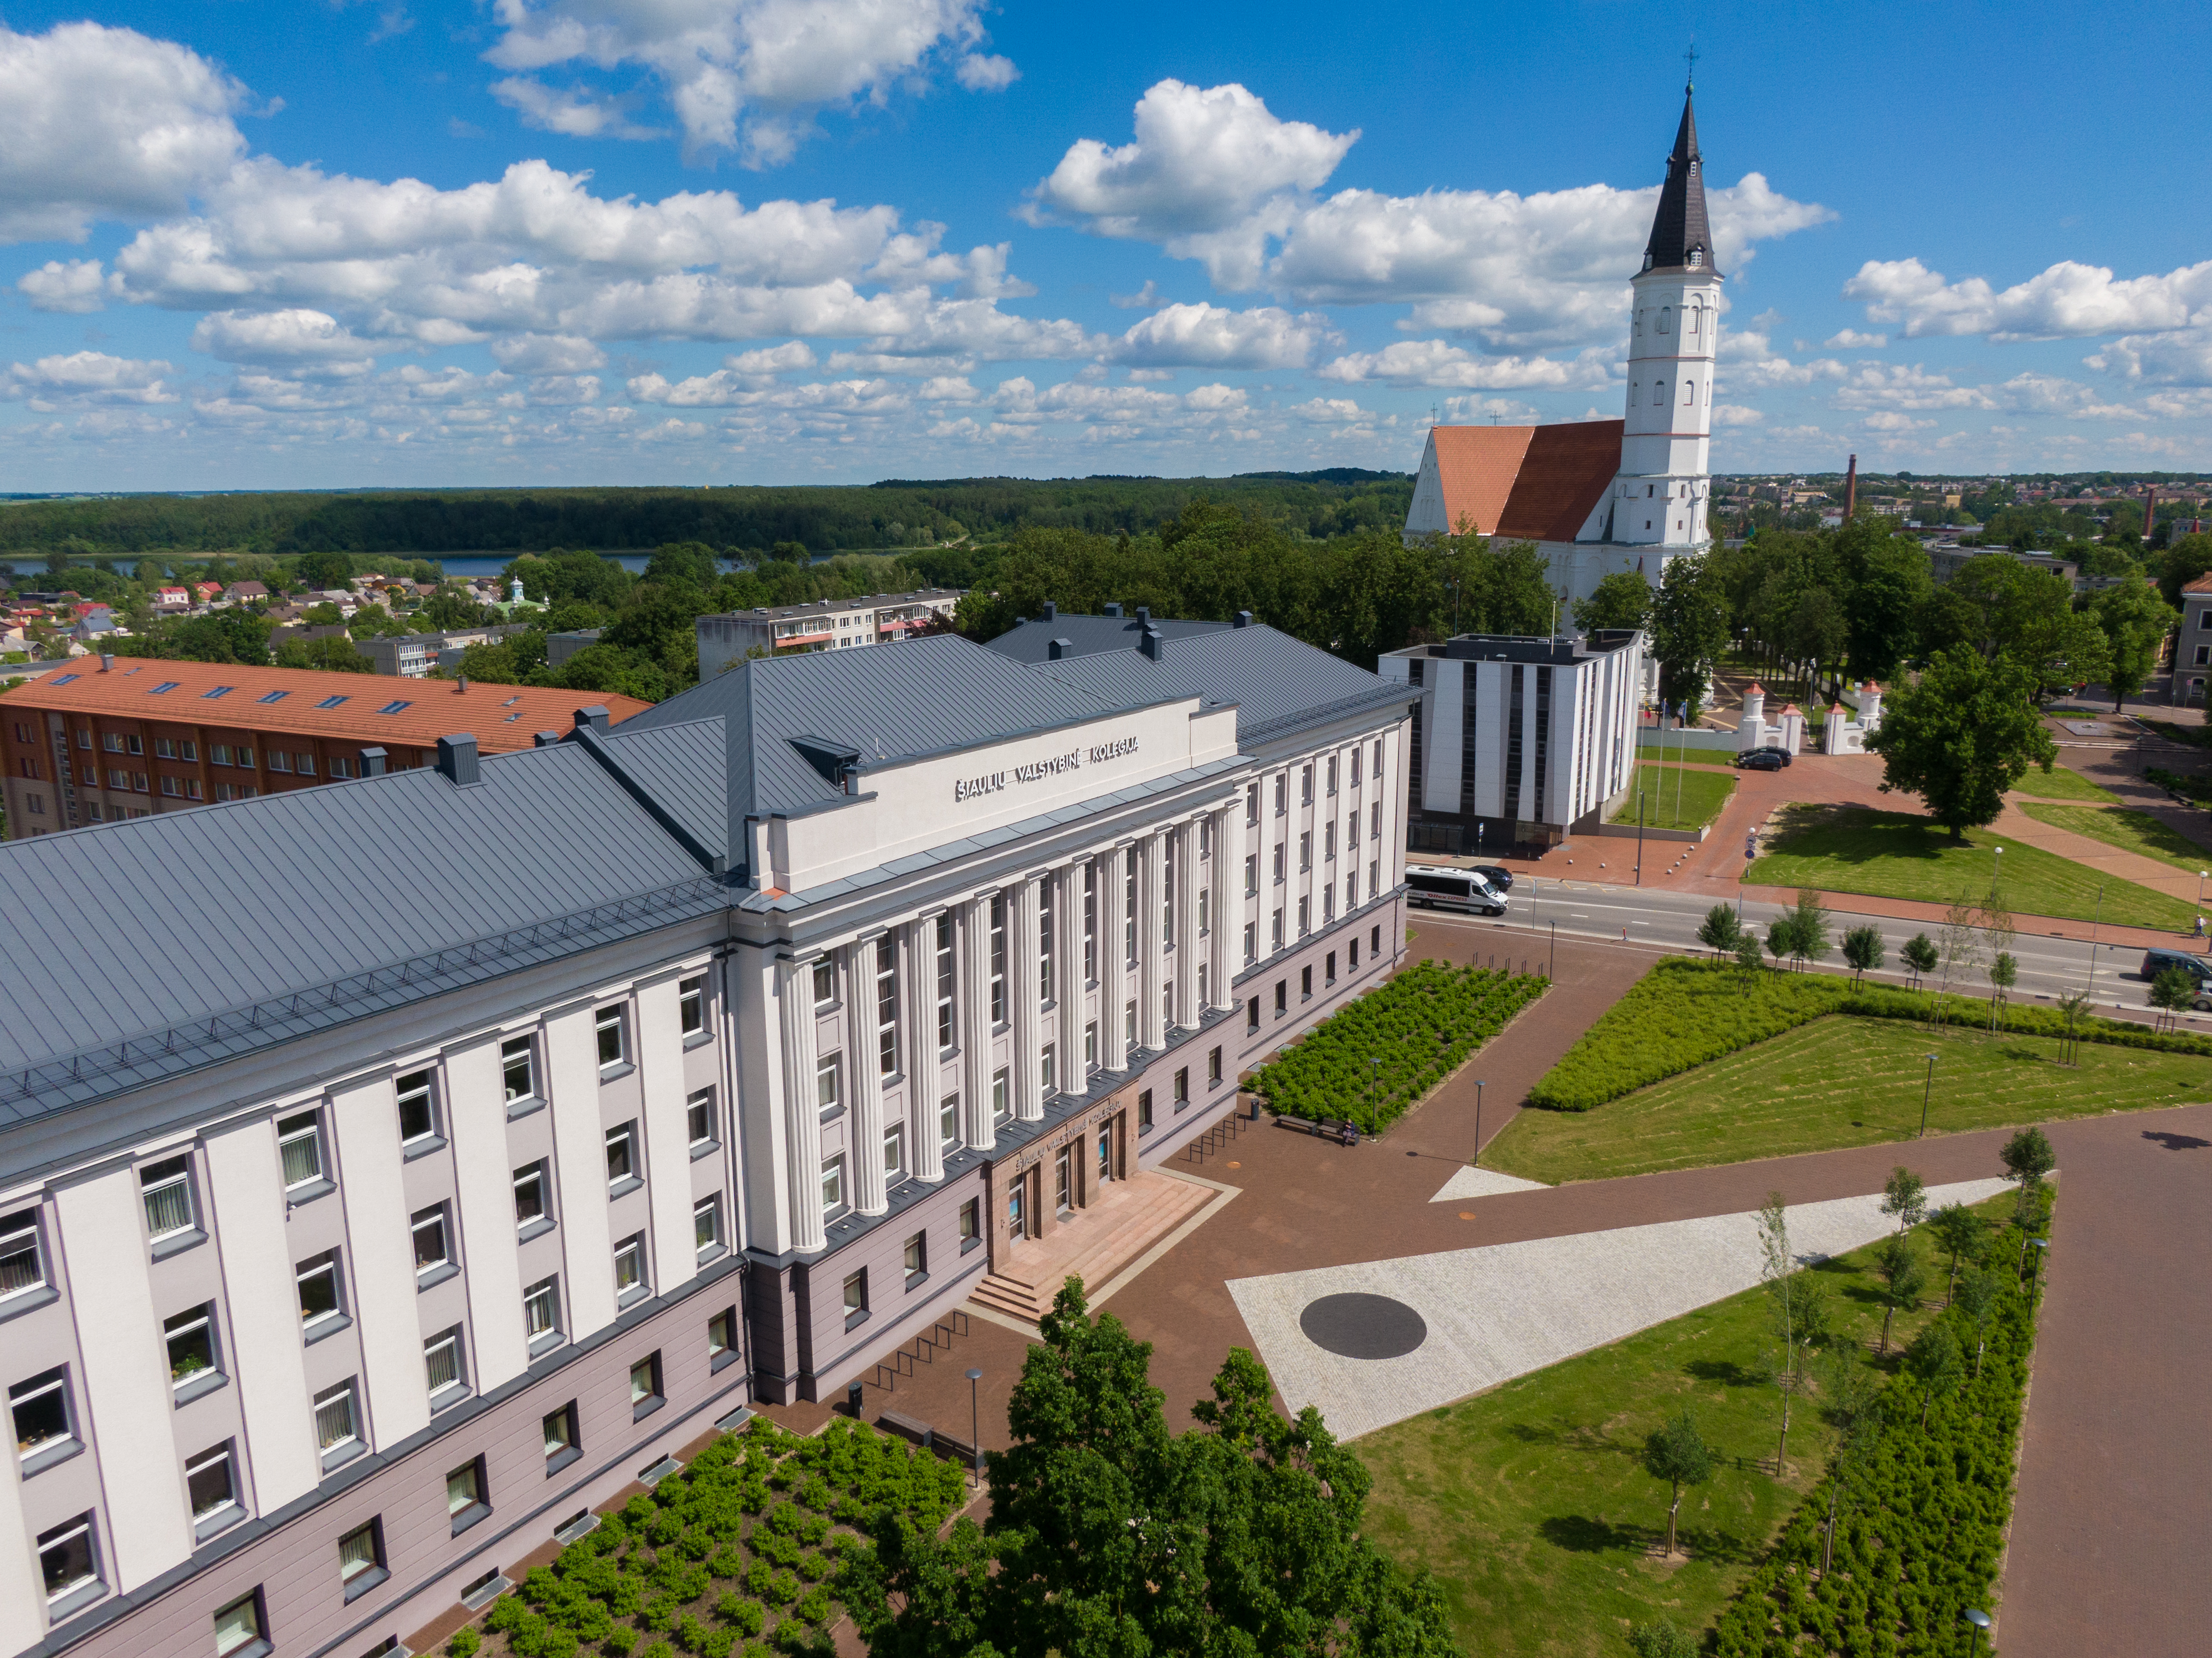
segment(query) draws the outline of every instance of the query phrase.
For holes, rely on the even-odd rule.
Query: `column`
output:
[[[1234,975],[1243,968],[1242,936],[1245,916],[1243,810],[1240,793],[1230,806],[1213,814],[1213,854],[1211,880],[1212,908],[1210,988],[1212,1005],[1218,1009],[1232,1006],[1237,999],[1232,987]]]
[[[789,1248],[801,1253],[821,1250],[826,1242],[820,1187],[822,1159],[819,1110],[815,1096],[816,1033],[811,982],[812,957],[784,963],[777,987],[784,1061],[782,1084],[785,1133],[788,1156]]]
[[[962,967],[957,1009],[963,1058],[964,1136],[968,1146],[987,1151],[996,1145],[990,1092],[992,1034],[989,1002],[988,933],[990,895],[986,892],[960,905],[957,941]]]
[[[474,1360],[474,1383],[478,1394],[489,1393],[523,1373],[528,1364],[504,1097],[497,1038],[486,1036],[447,1049],[443,1056],[448,1131],[452,1140],[459,1236],[468,1268],[465,1277]]]
[[[936,923],[940,912],[932,911],[899,928],[902,938],[902,1059],[906,1084],[908,1127],[915,1175],[920,1180],[934,1182],[943,1178],[943,1151],[939,1114],[942,1071],[936,1023]]]
[[[1158,1050],[1164,1046],[1165,1034],[1163,999],[1167,964],[1163,933],[1167,835],[1155,831],[1139,841],[1138,925],[1136,930],[1138,947],[1137,997],[1139,1044],[1146,1049]]]
[[[353,1315],[358,1326],[368,1419],[373,1429],[368,1442],[380,1448],[394,1445],[428,1425],[430,1417],[426,1373],[420,1355],[422,1334],[400,1148],[393,1129],[397,1103],[392,1077],[380,1074],[332,1091],[326,1115],[336,1143],[345,1225],[345,1263]]]
[[[1094,859],[1098,873],[1098,968],[1102,1066],[1107,1070],[1118,1072],[1127,1069],[1128,1062],[1123,1013],[1128,993],[1123,943],[1125,912],[1125,867],[1129,845],[1121,842]]]
[[[1054,974],[1060,1056],[1060,1084],[1063,1089],[1079,1093],[1089,1086],[1082,1041],[1085,1005],[1081,940],[1083,892],[1081,864],[1063,865],[1047,878],[1054,883],[1054,909],[1055,931]]]
[[[1176,845],[1175,950],[1176,1023],[1195,1029],[1204,1012],[1199,999],[1198,971],[1206,945],[1199,932],[1197,892],[1206,879],[1200,859],[1197,820],[1192,818],[1171,829]],[[1210,995],[1212,975],[1208,973]]]
[[[882,1082],[878,1042],[876,989],[876,940],[884,934],[866,936],[846,949],[846,1048],[853,1127],[847,1136],[854,1209],[862,1215],[882,1214],[888,1207],[883,1154],[884,1131]]]
[[[563,1260],[562,1300],[563,1329],[570,1343],[580,1343],[613,1321],[616,1313],[605,1141],[599,1104],[600,1083],[592,1002],[582,1000],[549,1015],[544,1026],[559,1220]]]
[[[1013,1116],[1021,1121],[1037,1121],[1042,1114],[1040,1066],[1042,1050],[1041,988],[1038,963],[1040,936],[1039,895],[1037,878],[1024,877],[1007,890],[1008,982]]]

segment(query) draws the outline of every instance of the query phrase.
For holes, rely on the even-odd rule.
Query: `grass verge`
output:
[[[1634,824],[1638,820],[1638,790],[1644,791],[1644,825],[1652,829],[1694,829],[1711,822],[1720,812],[1736,786],[1734,774],[1682,764],[1656,764],[1645,760],[1638,762],[1625,803],[1610,821],[1615,823]]]
[[[1776,1478],[1778,1396],[1766,1379],[1772,1321],[1766,1295],[1752,1290],[1463,1401],[1363,1437],[1358,1450],[1376,1478],[1366,1510],[1370,1536],[1404,1564],[1431,1570],[1465,1649],[1492,1658],[1622,1658],[1630,1626],[1664,1617],[1684,1631],[1701,1631],[1765,1572],[1762,1563],[1795,1512],[1820,1487],[1837,1435],[1808,1400],[1794,1410],[1786,1473]],[[1645,1436],[1686,1406],[1716,1455],[1711,1483],[1685,1493],[1681,1521],[1686,1558],[1662,1558],[1668,1489],[1643,1469]],[[1868,1249],[1808,1269],[1831,1292],[1836,1350],[1867,1351],[1881,1323]],[[1928,1308],[1899,1317],[1892,1345],[1904,1345],[1939,1315]],[[1945,1270],[1923,1241],[1918,1247],[1940,1290]],[[2003,1196],[1980,1208],[1994,1222],[2010,1207]]]
[[[2212,852],[2152,815],[2138,811],[2027,801],[2021,809],[2036,821],[2162,862],[2193,875],[2212,865]]]
[[[2120,797],[2062,764],[2054,764],[2049,774],[2032,767],[2012,792],[2015,794],[2032,799],[2068,800],[2100,805],[2118,805]]]
[[[1918,1133],[1924,1096],[1930,1135],[2212,1100],[2212,1058],[2081,1044],[2077,1066],[2060,1064],[2057,1041],[1863,1017],[1827,1017],[1586,1112],[1522,1111],[1485,1151],[1485,1167],[1551,1184],[1733,1163],[1850,1146],[1910,1140]]]
[[[1957,843],[1927,817],[1856,807],[1796,807],[1786,814],[1782,831],[1744,874],[1750,884],[1852,893],[1942,904],[1986,896],[1998,876],[1996,849],[2002,847],[2002,896],[2016,914],[2107,922],[2177,932],[2190,930],[2195,912],[2186,902],[2135,884],[2100,876],[2082,865],[1984,829],[1971,831]]]

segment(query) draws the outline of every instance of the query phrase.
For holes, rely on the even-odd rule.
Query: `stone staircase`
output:
[[[1066,1277],[1079,1275],[1092,1297],[1129,1264],[1211,1201],[1214,1194],[1209,1188],[1152,1171],[1144,1171],[1109,1186],[1092,1205],[1057,1223],[1043,1238],[1023,1241],[971,1294],[975,1305],[1033,1324],[1047,1312]]]

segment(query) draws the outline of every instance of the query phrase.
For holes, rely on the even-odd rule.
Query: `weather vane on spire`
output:
[[[1693,36],[1689,47],[1684,55],[1688,67],[1686,76],[1686,96],[1694,91],[1694,66],[1698,55],[1696,52]]]

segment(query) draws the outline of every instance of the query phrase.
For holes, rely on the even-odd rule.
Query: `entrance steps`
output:
[[[972,1300],[984,1307],[1032,1324],[1046,1314],[1067,1275],[1080,1277],[1087,1296],[1093,1297],[1123,1269],[1212,1200],[1215,1194],[1208,1187],[1151,1171],[1143,1172],[1111,1184],[1087,1207],[1055,1219],[1044,1237],[1018,1242],[972,1293]]]

